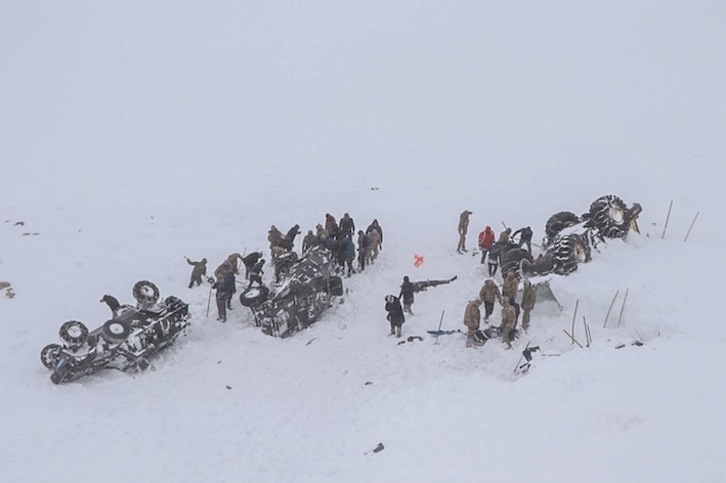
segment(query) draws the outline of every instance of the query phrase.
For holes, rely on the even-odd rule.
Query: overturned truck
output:
[[[579,264],[591,261],[593,251],[601,243],[609,239],[625,238],[631,230],[638,232],[637,218],[643,210],[639,203],[634,203],[630,208],[616,195],[606,195],[595,200],[591,205],[589,211],[579,216],[571,212],[564,211],[556,213],[547,220],[545,227],[545,235],[542,246],[545,252],[536,259],[532,258],[526,250],[516,249],[507,251],[501,261],[502,274],[514,270],[529,276],[552,274],[567,275],[577,270]]]
[[[333,299],[343,295],[343,286],[341,277],[337,275],[332,253],[323,246],[316,246],[307,251],[304,257],[291,263],[285,269],[281,285],[273,286],[274,290],[262,285],[249,288],[240,294],[240,303],[251,309],[257,326],[262,328],[263,333],[277,337],[287,337],[309,326],[318,320],[327,309],[332,306]]]

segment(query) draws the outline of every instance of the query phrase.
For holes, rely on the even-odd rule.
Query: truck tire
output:
[[[590,207],[589,216],[592,224],[602,237],[609,238],[622,238],[627,235],[632,217],[630,211],[622,200],[618,196],[612,195],[606,195],[595,200]]]
[[[253,307],[258,305],[266,301],[268,297],[269,293],[269,289],[264,286],[259,286],[255,287],[252,287],[244,291],[240,295],[240,302],[242,306],[249,307]]]
[[[134,286],[132,290],[133,295],[138,304],[143,307],[152,305],[158,302],[160,295],[159,289],[153,282],[145,281],[138,281]]]
[[[122,320],[112,319],[105,322],[102,327],[101,331],[103,338],[112,343],[119,343],[125,341],[131,333],[131,328],[129,324]]]
[[[553,215],[547,220],[545,228],[545,245],[548,246],[552,244],[559,233],[566,228],[578,224],[583,220],[578,216],[571,212],[563,211]]]
[[[62,325],[59,331],[59,337],[68,348],[73,349],[78,349],[86,343],[89,332],[87,327],[82,322],[76,321],[68,321]]]
[[[557,239],[553,248],[554,266],[553,272],[560,275],[567,275],[577,270],[579,263],[585,263],[591,260],[590,248],[586,241],[582,236],[574,235],[569,235],[564,237]]]
[[[43,365],[48,369],[54,369],[57,361],[60,356],[62,348],[59,344],[50,344],[42,349],[40,357]]]

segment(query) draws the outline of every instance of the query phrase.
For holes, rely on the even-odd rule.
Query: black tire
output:
[[[518,276],[520,273],[520,269],[522,260],[529,260],[529,255],[526,249],[517,248],[508,250],[500,262],[501,273],[504,277],[510,271],[514,271]]]
[[[552,250],[554,261],[554,273],[561,275],[567,275],[577,270],[578,263],[585,263],[591,261],[591,254],[589,245],[584,237],[577,235],[569,235],[564,237],[557,239]]]
[[[157,303],[160,297],[160,293],[158,288],[153,282],[145,281],[138,281],[134,286],[132,290],[133,296],[140,306],[149,306]]]
[[[68,348],[73,349],[79,348],[85,344],[87,340],[89,332],[87,327],[82,322],[76,321],[68,321],[62,325],[59,331],[59,337]]]
[[[344,294],[342,278],[337,276],[331,276],[328,280],[328,291],[331,296],[341,296]]]
[[[42,349],[40,356],[42,364],[48,369],[55,369],[56,362],[60,356],[62,348],[59,344],[50,344]]]
[[[571,212],[562,211],[553,215],[547,220],[545,228],[545,244],[548,245],[552,244],[559,233],[566,228],[573,226],[581,222],[582,218]]]
[[[174,296],[168,296],[164,301],[164,305],[168,307],[170,307],[182,301],[178,298]]]
[[[626,236],[629,230],[630,223],[633,218],[630,211],[622,200],[618,197],[614,195],[607,195],[599,198],[591,204],[589,214],[592,226],[597,230],[602,237],[609,238],[622,238]]]
[[[105,322],[102,327],[101,332],[104,338],[108,341],[113,343],[117,343],[125,341],[131,333],[131,326],[125,321],[116,319],[112,319]]]
[[[240,302],[242,306],[249,307],[253,307],[258,305],[266,301],[269,295],[269,289],[264,286],[255,286],[257,287],[252,287],[244,291],[240,294]]]

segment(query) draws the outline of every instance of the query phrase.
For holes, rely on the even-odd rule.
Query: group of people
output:
[[[232,310],[231,302],[236,290],[237,281],[235,277],[239,274],[240,262],[245,268],[245,278],[248,282],[245,291],[255,284],[262,286],[263,268],[265,264],[263,253],[258,251],[245,255],[236,252],[229,255],[214,271],[214,278],[206,278],[216,292],[215,296],[218,312],[218,320],[226,323],[227,311]],[[315,233],[310,229],[302,242],[301,252],[303,255],[313,247],[321,245],[331,251],[337,264],[341,267],[347,267],[349,276],[357,271],[352,264],[356,257],[356,247],[353,241],[355,230],[355,223],[348,213],[344,214],[339,223],[328,213],[323,224],[317,224]],[[296,224],[284,234],[273,224],[268,232],[268,239],[275,278],[275,282],[279,282],[289,260],[297,260],[297,256],[289,257],[294,250],[296,237],[301,234],[300,225]],[[363,271],[366,265],[374,263],[382,249],[383,231],[377,218],[364,230],[357,231],[358,270]],[[187,263],[193,267],[190,277],[189,288],[202,284],[207,274],[207,258],[195,262],[186,257]]]
[[[399,296],[391,295],[385,296],[385,309],[387,313],[387,319],[390,323],[391,329],[390,335],[401,337],[401,330],[402,326],[405,321],[405,313],[409,313],[410,317],[414,315],[411,308],[414,302],[415,297],[415,293],[427,290],[427,288],[450,283],[456,280],[457,275],[447,280],[431,280],[411,282],[409,276],[404,276],[400,289]]]
[[[481,264],[488,263],[488,273],[489,277],[493,277],[496,273],[498,269],[500,260],[509,249],[514,248],[521,248],[525,246],[530,256],[532,255],[532,241],[533,231],[529,226],[518,229],[512,233],[512,229],[507,227],[500,233],[498,239],[490,226],[486,226],[484,230],[479,233],[477,242],[481,253]],[[458,227],[459,239],[457,247],[457,252],[461,254],[468,251],[466,248],[466,237],[468,233],[469,221],[469,216],[474,213],[469,210],[465,210],[460,214]],[[518,242],[514,243],[514,238],[519,235]]]
[[[468,303],[465,310],[464,324],[467,328],[467,346],[481,345],[487,340],[481,336],[480,328],[482,319],[480,307],[484,303],[485,311],[483,319],[486,325],[490,324],[489,320],[493,313],[495,302],[499,302],[501,309],[501,320],[498,328],[502,341],[510,348],[518,324],[520,312],[522,316],[522,329],[528,330],[530,323],[530,313],[535,306],[537,294],[536,288],[528,279],[524,280],[521,300],[518,304],[516,300],[519,289],[520,281],[515,272],[510,270],[505,277],[501,289],[492,278],[487,279],[480,290],[478,297]]]

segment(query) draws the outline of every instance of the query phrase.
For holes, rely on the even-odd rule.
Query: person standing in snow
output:
[[[487,279],[479,293],[479,297],[483,302],[485,306],[485,314],[484,319],[487,324],[493,312],[494,306],[494,302],[498,300],[501,305],[502,301],[500,290],[496,283],[491,279]]]
[[[531,243],[533,232],[529,226],[526,227],[519,229],[512,234],[512,238],[520,234],[520,238],[518,244],[519,249],[526,244],[528,252],[531,257],[532,254]]]
[[[294,242],[296,237],[301,233],[299,225],[295,223],[295,225],[288,230],[288,231],[282,238],[278,244],[282,247],[288,251],[292,251],[294,247]]]
[[[399,299],[393,295],[389,295],[384,298],[386,303],[385,308],[387,312],[387,320],[389,321],[391,329],[390,335],[395,335],[400,338],[401,334],[402,325],[405,321],[404,313]]]
[[[264,259],[260,258],[253,267],[251,267],[248,273],[249,283],[247,289],[251,288],[253,283],[257,283],[259,287],[263,285],[262,280],[263,271],[263,267],[265,263]]]
[[[268,239],[270,250],[278,246],[283,238],[283,234],[280,231],[275,225],[271,225],[271,227],[268,233]]]
[[[218,320],[222,322],[226,322],[226,311],[233,294],[236,290],[234,278],[234,274],[229,270],[225,270],[218,275],[216,280],[212,287],[217,290],[215,296],[218,312]]]
[[[238,260],[243,261],[243,257],[238,253],[234,253],[232,254],[231,254],[227,257],[226,262],[231,269],[232,271],[235,275],[239,273],[238,268]]]
[[[523,295],[521,305],[522,313],[523,317],[522,322],[522,327],[524,330],[528,330],[530,323],[530,313],[534,308],[536,301],[537,291],[535,286],[527,279],[525,279],[523,287]]]
[[[469,221],[469,216],[474,213],[468,210],[464,210],[460,215],[458,227],[459,238],[459,242],[457,248],[458,253],[466,252],[469,251],[465,248],[466,236],[468,231]]]
[[[475,338],[475,333],[480,327],[481,316],[480,307],[482,300],[478,298],[468,302],[465,311],[464,320],[464,324],[467,328],[467,346],[470,346],[474,344],[480,345]]]
[[[252,252],[241,259],[245,267],[245,279],[249,279],[250,273],[252,269],[258,261],[262,258],[263,254],[262,252]]]
[[[498,240],[496,244],[499,248],[499,254],[500,260],[504,256],[511,246],[511,232],[512,232],[511,228],[507,228],[501,232]]]
[[[489,277],[494,277],[497,272],[499,264],[500,252],[500,247],[497,243],[488,250],[488,271]]]
[[[367,235],[370,241],[369,259],[368,263],[372,265],[377,258],[379,254],[379,250],[381,245],[381,238],[378,229],[374,228],[367,232]]]
[[[317,224],[316,227],[316,231],[315,235],[322,244],[323,238],[323,236],[327,237],[327,233],[326,231],[321,224]]]
[[[355,232],[355,224],[353,220],[347,212],[341,219],[339,225],[341,235],[344,236],[350,235],[351,237]]]
[[[342,242],[342,246],[343,258],[347,266],[348,270],[348,276],[356,272],[353,267],[353,261],[355,258],[356,248],[351,236],[345,236]]]
[[[371,224],[367,227],[366,232],[368,234],[373,230],[377,230],[379,235],[380,240],[379,243],[379,249],[382,250],[383,236],[383,231],[377,219],[374,219]]]
[[[502,292],[502,296],[509,301],[510,306],[512,307],[515,313],[515,328],[520,311],[520,307],[516,302],[516,297],[519,286],[519,280],[514,271],[508,272],[503,283]]]
[[[358,265],[360,270],[362,271],[365,269],[366,261],[369,257],[370,245],[370,238],[362,230],[358,230]]]
[[[480,232],[478,236],[478,244],[482,254],[481,259],[481,264],[484,264],[488,252],[494,243],[495,239],[495,235],[493,231],[490,226],[486,226],[484,231]]]
[[[196,282],[200,287],[203,284],[202,277],[206,275],[206,269],[207,259],[203,258],[200,262],[195,262],[186,257],[184,257],[189,265],[193,266],[193,268],[190,276],[190,280],[188,288],[192,288]]]
[[[335,219],[330,213],[326,213],[325,218],[325,223],[324,227],[327,235],[329,237],[337,238],[338,236],[339,229]]]
[[[302,249],[303,254],[307,252],[311,248],[318,245],[320,242],[317,236],[313,232],[312,230],[309,230],[305,237],[303,238]]]
[[[516,324],[516,315],[514,309],[510,304],[508,299],[505,296],[502,301],[502,318],[500,327],[501,341],[507,345],[507,349],[511,349],[512,333]]]
[[[400,289],[399,299],[402,299],[403,303],[403,310],[412,316],[414,315],[411,308],[414,302],[414,295],[416,288],[414,284],[410,280],[408,276],[403,276],[403,282]]]

